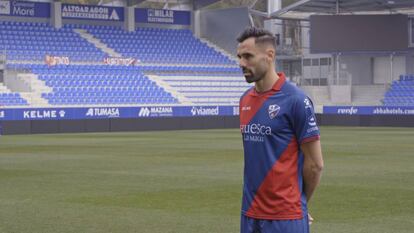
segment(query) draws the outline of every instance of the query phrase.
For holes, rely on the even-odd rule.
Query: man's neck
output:
[[[257,93],[265,92],[271,90],[275,83],[278,81],[279,77],[276,71],[273,70],[267,74],[266,75],[264,78],[256,82],[255,83],[255,89]]]

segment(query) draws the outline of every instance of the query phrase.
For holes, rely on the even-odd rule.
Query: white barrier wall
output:
[[[351,93],[352,87],[349,85],[331,85],[330,87],[329,85],[330,91],[330,99],[333,103],[350,104],[352,100],[351,97]]]
[[[406,66],[405,57],[403,56],[397,56],[392,59],[393,60],[392,69],[391,68],[391,64],[390,57],[375,57],[374,60],[373,68],[374,76],[374,84],[379,84],[390,83],[394,80],[398,80],[399,79],[399,75],[407,73],[406,72]]]

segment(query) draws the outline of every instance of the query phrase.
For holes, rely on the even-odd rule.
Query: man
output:
[[[244,150],[244,181],[242,205],[241,228],[241,233],[309,233],[309,224],[312,220],[307,210],[307,204],[320,180],[323,164],[318,128],[311,101],[301,90],[287,81],[283,73],[275,73],[275,38],[269,31],[252,27],[246,29],[238,38],[237,56],[247,82],[256,84],[244,93],[240,100],[240,127],[242,134]]]

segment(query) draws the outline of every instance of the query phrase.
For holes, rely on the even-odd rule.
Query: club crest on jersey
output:
[[[274,119],[278,114],[280,110],[280,106],[279,106],[275,104],[273,105],[269,105],[268,110],[269,115],[270,119]]]

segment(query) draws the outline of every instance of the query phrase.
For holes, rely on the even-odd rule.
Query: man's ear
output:
[[[272,61],[273,62],[275,55],[275,51],[274,49],[270,49],[270,48],[266,50],[266,58],[268,61]]]

